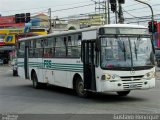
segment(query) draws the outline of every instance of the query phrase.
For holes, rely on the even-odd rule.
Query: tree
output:
[[[75,30],[77,29],[73,26],[70,26],[68,30]]]

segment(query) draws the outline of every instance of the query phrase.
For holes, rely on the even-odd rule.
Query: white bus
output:
[[[155,74],[154,55],[151,38],[146,27],[141,26],[137,25],[121,24],[111,24],[107,25],[77,30],[67,31],[59,33],[33,37],[25,38],[18,40],[17,52],[18,70],[18,75],[23,78],[33,80],[33,88],[38,88],[43,85],[50,84],[54,85],[68,88],[75,89],[79,96],[84,97],[88,95],[88,91],[105,93],[106,92],[117,92],[118,95],[125,96],[132,90],[138,90],[149,89],[155,87]]]

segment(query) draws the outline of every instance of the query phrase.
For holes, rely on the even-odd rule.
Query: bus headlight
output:
[[[101,76],[101,80],[119,80],[121,78],[117,75],[107,74],[105,74]]]
[[[149,72],[145,74],[143,78],[149,80],[153,78],[155,78],[155,72],[151,71],[153,72]]]
[[[110,80],[111,79],[111,75],[110,74],[106,74],[101,76],[101,80]]]

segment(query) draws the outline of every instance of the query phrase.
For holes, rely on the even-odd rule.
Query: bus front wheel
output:
[[[116,93],[120,96],[126,96],[131,92],[129,91],[121,91]]]
[[[84,82],[80,79],[82,78],[78,78],[76,82],[76,92],[78,96],[83,97],[87,97],[87,91],[84,90]]]

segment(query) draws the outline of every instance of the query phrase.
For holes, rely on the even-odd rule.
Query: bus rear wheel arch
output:
[[[33,87],[37,89],[40,88],[40,83],[38,81],[37,75],[35,71],[33,70],[31,73],[31,77],[33,85]]]

